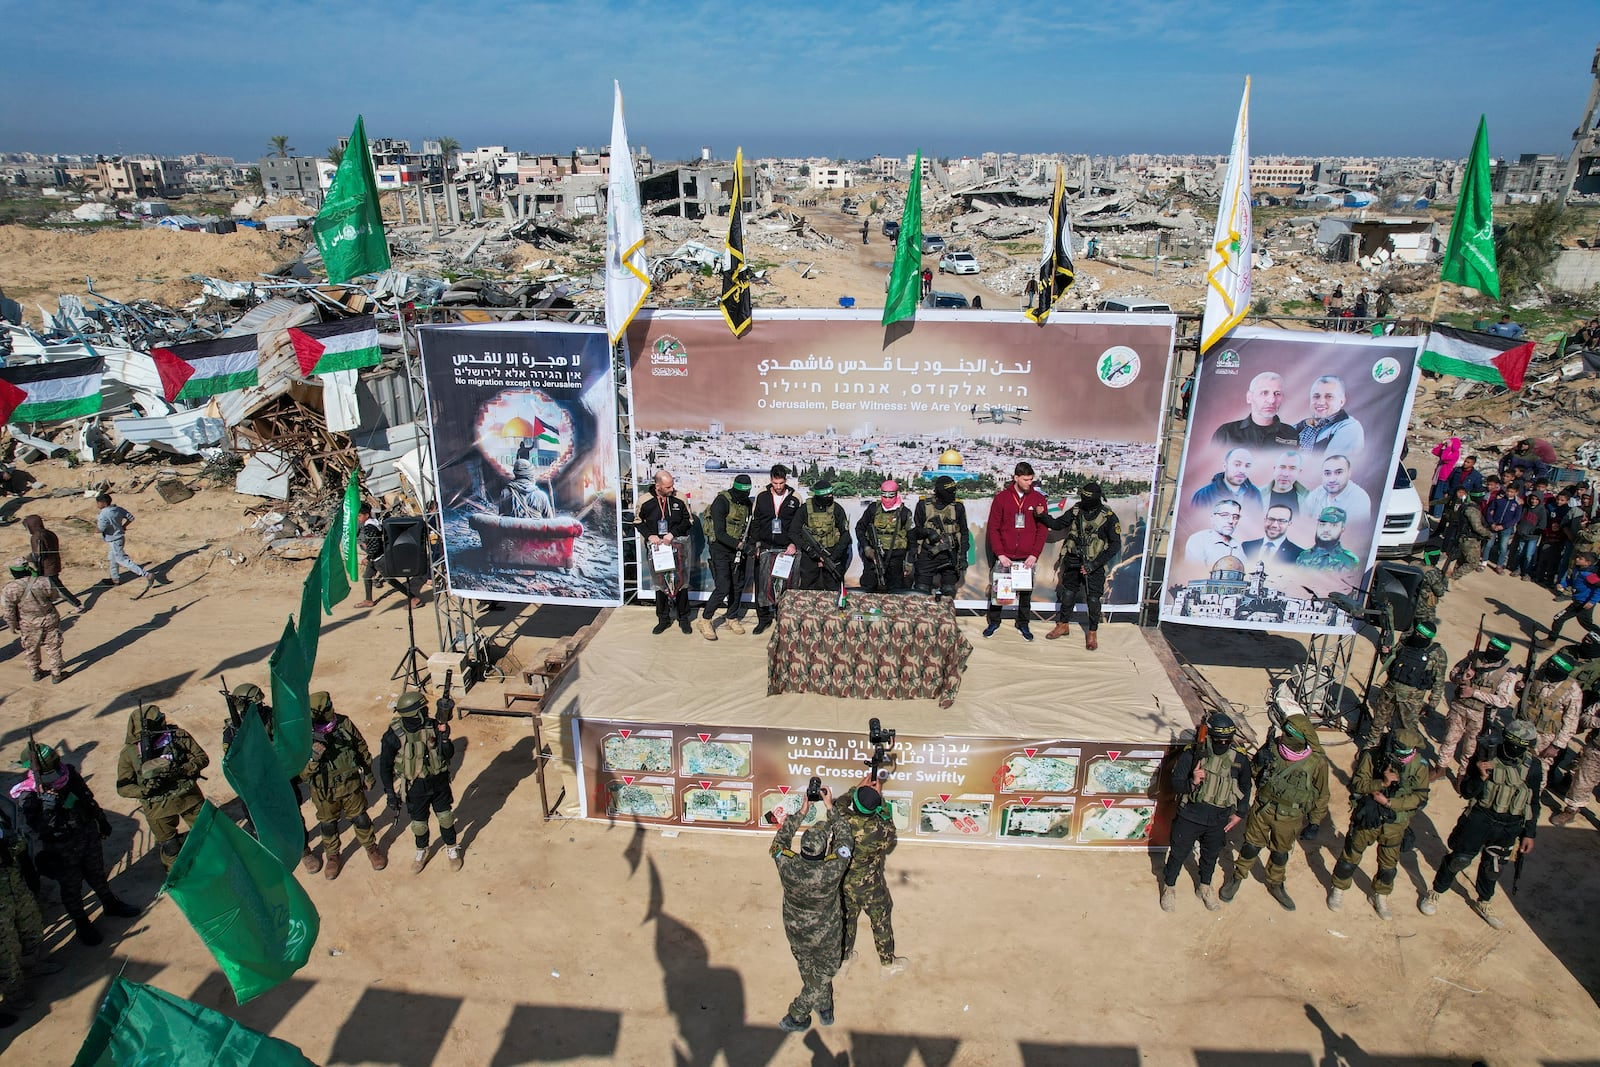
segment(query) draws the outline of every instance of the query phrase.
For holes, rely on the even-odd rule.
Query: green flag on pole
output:
[[[311,755],[311,720],[309,706],[309,685],[311,666],[304,658],[294,621],[286,620],[285,629],[276,648],[269,659],[269,673],[274,719],[273,746],[277,753],[279,770],[285,780],[300,775]]]
[[[168,1067],[212,1067],[221,1063],[235,1067],[316,1067],[296,1046],[250,1029],[218,1012],[150,986],[116,977],[101,1003],[90,1030],[73,1063],[73,1067],[126,1067],[133,1064],[162,1064]]]
[[[372,166],[362,117],[358,115],[349,141],[335,174],[328,194],[312,225],[316,243],[323,259],[329,282],[342,283],[356,276],[387,270],[391,263],[381,216],[378,190]]]
[[[351,586],[358,580],[359,568],[358,558],[360,525],[359,510],[361,501],[358,474],[353,470],[347,481],[342,512],[342,548],[347,581]]]
[[[882,324],[886,326],[901,320],[914,317],[917,306],[921,298],[921,256],[922,234],[921,211],[921,154],[917,151],[902,214],[895,255],[887,292]]]
[[[320,636],[321,619],[325,600],[325,577],[323,573],[323,556],[327,554],[327,545],[329,538],[325,538],[323,551],[303,582],[300,610],[295,620],[303,660],[314,668]],[[338,577],[343,578],[342,567]]]
[[[1480,122],[1467,163],[1464,178],[1441,267],[1441,280],[1475,289],[1497,300],[1500,296],[1493,228],[1492,195],[1486,118],[1480,115]]]
[[[306,848],[305,831],[293,785],[281,772],[274,746],[258,714],[245,714],[222,760],[223,775],[247,807],[256,838],[291,872]]]
[[[267,849],[206,801],[163,886],[217,961],[240,1005],[282,983],[307,962],[320,930],[320,917],[304,890]],[[164,1058],[155,1062],[175,1062]]]

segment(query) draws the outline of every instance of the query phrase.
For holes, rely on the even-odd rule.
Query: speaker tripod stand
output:
[[[424,670],[428,662],[428,657],[415,645],[415,633],[413,599],[407,587],[406,594],[408,647],[391,676],[391,680],[407,679],[414,690],[421,692],[424,687]]]

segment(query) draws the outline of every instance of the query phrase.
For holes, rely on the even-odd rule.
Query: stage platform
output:
[[[767,696],[767,636],[720,634],[715,642],[676,629],[652,636],[655,614],[646,606],[609,611],[570,672],[543,703],[545,737],[561,737],[563,770],[575,776],[566,814],[728,830],[769,830],[795,803],[813,774],[839,793],[860,780],[873,749],[866,736],[869,717],[896,731],[895,764],[883,791],[903,832],[920,838],[1078,847],[1147,847],[1164,843],[1172,804],[1161,767],[1196,722],[1164,664],[1171,656],[1129,623],[1102,626],[1098,652],[1084,650],[1080,629],[1060,641],[1023,640],[1009,622],[992,639],[982,639],[983,616],[962,617],[961,626],[975,646],[952,706],[942,710],[935,700],[844,699],[801,693]]]
[[[658,636],[649,633],[657,620],[649,605],[612,610],[584,650],[574,678],[553,697],[545,715],[561,714],[564,737],[570,737],[567,720],[574,716],[727,726],[764,726],[808,730],[864,730],[869,716],[908,734],[1008,737],[1055,736],[1126,743],[1172,743],[1195,724],[1158,654],[1137,625],[1105,623],[1099,632],[1099,651],[1086,651],[1080,627],[1056,642],[1043,640],[1051,623],[1035,623],[1036,641],[1025,643],[1009,620],[993,638],[982,639],[983,615],[963,616],[959,622],[974,648],[952,707],[941,710],[935,700],[864,700],[791,693],[766,696],[768,633],[753,637],[754,613],[747,615],[745,636],[734,635],[720,628],[715,643],[674,628]]]

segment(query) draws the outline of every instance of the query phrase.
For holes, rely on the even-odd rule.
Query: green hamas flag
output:
[[[273,744],[277,754],[279,771],[286,780],[301,774],[311,755],[311,723],[309,705],[309,685],[311,666],[305,659],[293,619],[286,621],[285,629],[276,648],[269,659],[269,673],[275,724]]]
[[[257,838],[288,871],[292,871],[306,847],[305,832],[293,786],[281,772],[273,744],[258,714],[242,715],[241,723],[222,760],[223,774],[246,806]]]
[[[320,917],[306,893],[267,849],[206,801],[163,886],[211,952],[241,1004],[280,984],[306,963],[320,930]]]
[[[298,616],[294,617],[303,660],[314,668],[320,636],[321,620],[325,596],[322,554],[326,555],[329,538],[325,538],[323,551],[303,583],[301,604]]]
[[[151,986],[116,977],[102,1001],[88,1035],[71,1067],[125,1067],[136,1064],[161,1064],[167,1067],[212,1067],[221,1063],[233,1067],[316,1067],[297,1047],[247,1028],[220,1013]]]
[[[1495,299],[1501,298],[1494,243],[1491,182],[1486,119],[1480,115],[1480,122],[1467,163],[1464,178],[1441,267],[1441,280],[1475,289]]]
[[[362,117],[358,115],[349,141],[333,179],[329,192],[312,225],[316,243],[323,258],[329,282],[342,283],[356,276],[390,269],[390,258],[382,221],[377,188]]]
[[[921,252],[922,236],[921,213],[921,154],[917,151],[903,210],[893,266],[889,282],[882,322],[885,326],[913,316],[921,297]]]
[[[348,597],[351,587],[342,552],[346,538],[343,508],[334,515],[315,566],[307,581],[308,589],[315,580],[321,601],[320,607],[331,614],[333,607]],[[311,611],[309,598],[303,598],[302,609],[299,625],[304,628]],[[307,655],[307,660],[314,663],[314,655]],[[311,644],[314,652],[315,642]]]
[[[352,471],[347,480],[342,513],[342,551],[348,585],[353,585],[358,579],[359,562],[358,558],[360,521],[359,517],[360,491],[357,472]],[[341,600],[342,596],[329,602],[329,607]],[[331,583],[328,588],[333,589]]]

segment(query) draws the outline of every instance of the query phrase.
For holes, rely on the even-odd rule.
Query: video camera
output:
[[[813,776],[809,781],[806,792],[806,799],[811,802],[819,802],[823,799],[822,784],[820,777]]]
[[[869,723],[869,742],[873,747],[872,757],[866,763],[874,781],[881,782],[886,780],[895,760],[891,751],[895,743],[896,731],[892,729],[884,730],[878,718],[870,718]]]

